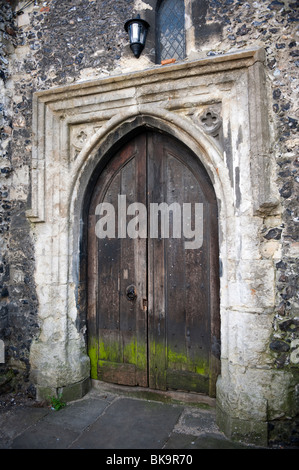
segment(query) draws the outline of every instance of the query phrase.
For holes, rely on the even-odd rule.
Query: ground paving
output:
[[[84,449],[129,450],[154,449],[165,450],[226,449],[254,449],[258,447],[230,441],[219,429],[216,423],[215,401],[206,397],[199,397],[194,394],[160,393],[127,387],[120,387],[101,383],[81,399],[66,404],[66,406],[57,411],[45,404],[36,403],[11,406],[0,412],[0,449]]]

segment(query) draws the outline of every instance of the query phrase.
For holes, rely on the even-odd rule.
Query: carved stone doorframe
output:
[[[218,381],[217,400],[219,423],[226,422],[225,432],[232,436],[232,422],[240,435],[245,435],[253,422],[259,422],[258,434],[265,442],[268,416],[276,409],[276,398],[269,391],[270,376],[285,389],[289,380],[283,372],[271,370],[270,358],[266,350],[271,331],[275,297],[274,270],[275,259],[263,257],[259,236],[264,217],[277,210],[278,198],[271,181],[272,165],[270,117],[264,68],[264,52],[258,48],[245,51],[162,67],[156,66],[147,70],[53,89],[34,94],[33,115],[33,136],[31,209],[26,214],[32,224],[32,235],[35,245],[36,267],[35,278],[39,300],[40,335],[32,345],[30,358],[33,377],[40,397],[52,390],[74,391],[77,396],[84,393],[89,380],[90,368],[84,340],[84,328],[78,328],[78,317],[81,313],[78,297],[79,282],[80,244],[82,233],[82,213],[87,186],[96,169],[107,156],[110,149],[136,127],[147,126],[162,130],[178,138],[198,156],[211,178],[218,201],[220,253],[221,373]]]

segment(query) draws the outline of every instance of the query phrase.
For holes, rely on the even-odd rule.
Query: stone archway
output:
[[[180,64],[79,84],[38,93],[34,97],[34,129],[35,139],[32,162],[32,206],[27,215],[31,222],[36,251],[36,283],[40,304],[39,313],[41,332],[31,349],[31,368],[39,393],[43,394],[47,388],[66,390],[74,387],[83,393],[85,385],[89,379],[90,367],[84,340],[84,321],[80,323],[80,276],[80,243],[83,226],[82,213],[86,191],[92,177],[105,161],[111,149],[120,144],[128,133],[142,125],[152,126],[176,137],[201,159],[213,184],[218,204],[219,214],[220,294],[221,334],[221,374],[217,386],[217,400],[219,419],[228,434],[232,434],[232,422],[240,436],[257,434],[265,441],[268,417],[275,412],[279,398],[270,391],[276,382],[280,384],[281,394],[285,391],[290,379],[285,371],[272,371],[266,349],[271,332],[274,303],[274,260],[263,256],[258,240],[263,220],[277,205],[276,193],[270,182],[271,166],[270,133],[262,51],[257,49]],[[259,422],[258,433],[251,426]]]

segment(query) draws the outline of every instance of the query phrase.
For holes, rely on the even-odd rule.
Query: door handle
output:
[[[133,285],[131,285],[127,287],[126,292],[126,293],[128,300],[133,301],[137,298],[136,287]]]

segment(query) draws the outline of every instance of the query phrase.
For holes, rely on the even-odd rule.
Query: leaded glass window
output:
[[[174,58],[178,60],[181,60],[185,58],[185,26],[184,28],[185,9],[184,0],[162,0],[157,13],[157,60],[158,64],[162,60]]]

